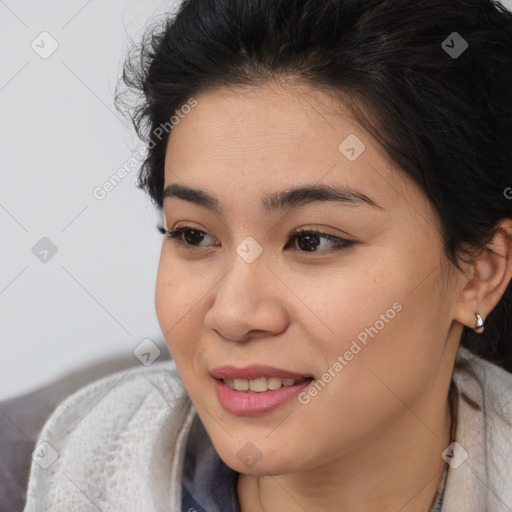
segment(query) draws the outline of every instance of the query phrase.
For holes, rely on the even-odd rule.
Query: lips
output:
[[[232,366],[224,366],[215,368],[211,373],[218,398],[222,406],[230,413],[241,416],[253,416],[270,412],[297,396],[313,379],[311,375],[297,373],[269,366],[253,365],[245,368],[239,368]]]

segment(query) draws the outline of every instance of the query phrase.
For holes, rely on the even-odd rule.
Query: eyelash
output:
[[[291,233],[287,241],[287,245],[296,237],[307,234],[317,234],[320,238],[324,238],[336,244],[330,250],[318,251],[303,251],[299,249],[294,249],[300,252],[308,254],[323,253],[331,251],[341,251],[349,248],[356,244],[356,242],[351,240],[346,239],[318,231],[305,228],[300,228]],[[186,226],[180,226],[180,227],[170,231],[166,230],[162,225],[158,225],[157,228],[161,233],[172,240],[177,245],[187,250],[194,250],[202,246],[196,246],[186,243],[180,236],[189,231],[195,231],[204,235],[208,235],[208,233],[192,227]]]

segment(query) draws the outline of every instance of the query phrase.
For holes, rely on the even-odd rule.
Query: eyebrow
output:
[[[355,189],[348,187],[337,187],[330,185],[312,185],[293,188],[269,194],[261,200],[262,208],[268,213],[280,210],[290,209],[313,203],[334,201],[342,204],[355,205],[364,204],[381,209],[384,209],[365,194]],[[180,184],[175,183],[167,186],[163,191],[162,202],[167,198],[176,197],[206,208],[221,215],[224,211],[217,198],[202,190],[193,188]]]

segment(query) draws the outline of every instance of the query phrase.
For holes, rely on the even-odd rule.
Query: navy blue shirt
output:
[[[239,473],[230,468],[221,460],[197,415],[192,424],[187,444],[184,465],[182,492],[182,512],[240,512],[236,489]]]

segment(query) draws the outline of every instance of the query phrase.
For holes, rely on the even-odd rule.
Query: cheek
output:
[[[428,379],[428,369],[437,365],[450,323],[448,305],[442,299],[435,272],[428,276],[432,266],[416,265],[400,263],[400,258],[391,255],[374,262],[367,261],[358,267],[352,266],[349,273],[339,269],[327,279],[318,280],[314,288],[306,278],[302,287],[305,305],[315,314],[308,314],[309,337],[323,354],[327,369],[336,363],[340,355],[348,362],[336,374],[343,372],[346,378],[340,378],[333,388],[361,379],[376,378],[370,374],[370,368],[381,371],[389,381],[401,387],[407,382],[420,377]],[[440,314],[441,309],[447,310]]]
[[[194,346],[190,343],[184,343],[184,340],[195,340],[194,331],[202,325],[195,318],[195,306],[200,298],[197,283],[191,283],[177,265],[173,264],[172,258],[165,256],[165,246],[161,254],[156,281],[155,294],[155,306],[157,318],[162,332],[168,346],[174,358],[180,360],[183,352],[192,350]]]
[[[343,361],[334,368],[335,377],[325,390],[321,391],[314,407],[332,411],[342,422],[344,411],[351,410],[361,421],[369,416],[383,418],[387,412],[401,407],[397,396],[406,403],[413,403],[432,385],[436,369],[442,356],[443,346],[450,323],[445,311],[446,321],[439,320],[439,310],[449,307],[439,303],[440,294],[432,277],[426,280],[418,287],[398,275],[396,279],[380,280],[381,286],[370,290],[365,295],[358,294],[356,288],[348,288],[346,297],[329,306],[327,320],[339,337],[330,336],[331,342],[323,347],[328,356],[328,368],[334,366],[340,355]]]
[[[164,255],[164,248],[162,248],[158,268],[155,291],[155,305],[156,313],[163,335],[167,341],[168,334],[172,329],[173,324],[175,323],[174,319],[176,315],[176,307],[178,304],[176,290],[176,286],[179,282],[178,275],[172,271],[168,262]]]
[[[402,277],[392,275],[389,263],[384,263],[387,270],[383,271],[381,267],[371,262],[362,262],[360,265],[334,269],[330,275],[313,280],[308,276],[303,277],[300,289],[295,288],[294,293],[303,298],[303,302],[310,312],[311,339],[321,343],[328,352],[339,354],[349,349],[351,341],[358,338],[363,342],[369,337],[368,330],[374,332],[375,326],[379,333],[384,332],[390,323],[395,322],[402,308],[400,303],[404,296],[407,285]],[[313,333],[316,327],[318,334]]]
[[[193,390],[197,387],[196,376],[204,373],[204,358],[202,353],[205,347],[199,343],[204,336],[204,315],[208,305],[208,292],[212,286],[212,276],[202,277],[195,272],[190,272],[164,245],[162,248],[155,286],[155,306],[157,318],[164,338],[182,379],[187,389]]]

